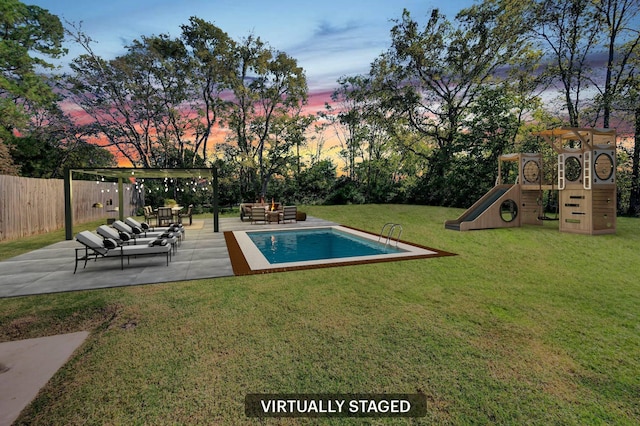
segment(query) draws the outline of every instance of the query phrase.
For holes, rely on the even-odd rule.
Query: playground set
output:
[[[534,133],[545,140],[557,154],[557,182],[546,181],[541,153],[514,153],[501,156],[498,165],[498,177],[493,188],[456,219],[445,222],[445,228],[459,231],[539,225],[548,219],[543,204],[544,192],[556,193],[557,206],[554,219],[559,220],[559,230],[563,232],[594,235],[616,233],[616,131],[612,129],[574,128],[557,128]],[[518,163],[515,184],[503,183],[502,168],[505,162]]]

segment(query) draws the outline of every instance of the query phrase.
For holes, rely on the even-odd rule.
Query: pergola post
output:
[[[66,240],[73,240],[73,220],[72,197],[72,170],[68,168],[65,168],[64,173],[64,191],[65,213],[65,236]]]
[[[215,166],[212,170],[212,175],[213,197],[213,218],[214,232],[219,232],[219,211],[218,200],[219,196],[218,191],[219,193],[218,182],[217,169]]]
[[[123,209],[124,203],[123,182],[123,177],[119,176],[121,177],[118,177],[118,201],[119,219],[120,221],[124,221],[124,207]]]

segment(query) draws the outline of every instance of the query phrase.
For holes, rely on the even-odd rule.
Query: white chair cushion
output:
[[[126,232],[130,234],[133,234],[133,230],[130,226],[119,220],[115,220],[113,224],[113,227],[119,231],[124,232]]]
[[[129,256],[143,255],[156,254],[165,254],[171,250],[171,246],[168,244],[164,246],[153,246],[151,247],[146,244],[139,245],[122,246],[114,250],[111,250],[106,253],[105,257],[122,256],[120,255]]]
[[[96,235],[89,231],[82,231],[76,235],[76,240],[83,244],[89,248],[97,252],[105,255],[108,251],[104,246],[102,240]]]
[[[121,239],[119,233],[114,229],[106,225],[100,225],[97,229],[97,233],[101,236],[105,238],[109,238],[113,239],[117,241],[117,240]]]

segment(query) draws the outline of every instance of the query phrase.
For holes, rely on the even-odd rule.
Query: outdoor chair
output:
[[[265,223],[267,222],[266,213],[266,208],[264,207],[252,207],[251,210],[251,223],[263,222]]]
[[[160,226],[167,225],[173,222],[173,213],[172,208],[168,207],[160,207],[159,209],[158,207],[157,218],[157,222],[158,226]]]
[[[84,261],[83,269],[85,268],[89,259],[93,259],[95,262],[99,258],[116,257],[121,259],[121,269],[124,269],[124,260],[125,256],[129,265],[131,257],[157,255],[166,255],[166,265],[168,266],[171,259],[171,246],[166,239],[161,239],[155,240],[147,244],[123,246],[109,238],[102,240],[95,234],[89,231],[83,231],[76,235],[76,240],[81,243],[83,247],[75,249],[75,260],[74,275],[76,272],[79,261]]]
[[[240,217],[241,221],[251,220],[251,209],[254,205],[250,203],[241,203],[239,207],[240,211]]]
[[[189,225],[192,225],[193,205],[194,204],[190,204],[188,207],[187,212],[178,214],[179,222],[180,223],[182,223],[182,218],[189,218]]]
[[[297,221],[297,207],[295,206],[284,206],[282,212],[282,221],[284,222],[288,220],[291,221]]]
[[[157,223],[157,218],[158,216],[156,212],[154,212],[152,207],[150,206],[144,206],[144,213],[145,221],[151,224],[151,220],[154,219],[156,220],[156,225]]]

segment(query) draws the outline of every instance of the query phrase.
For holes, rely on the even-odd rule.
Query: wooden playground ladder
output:
[[[565,155],[563,154],[559,154],[558,157],[558,189],[560,190],[564,190],[565,188],[565,165],[564,161],[565,159]]]
[[[379,237],[378,241],[380,241],[384,235],[385,229],[389,228],[386,235],[386,239],[385,246],[391,243],[396,227],[398,230],[398,234],[396,238],[395,237],[396,248],[397,246],[403,231],[402,225],[395,223],[385,223],[382,228]]]
[[[583,160],[584,176],[583,187],[586,191],[591,189],[592,176],[591,178],[592,171],[591,164],[592,164],[591,159],[591,151],[585,151]]]

